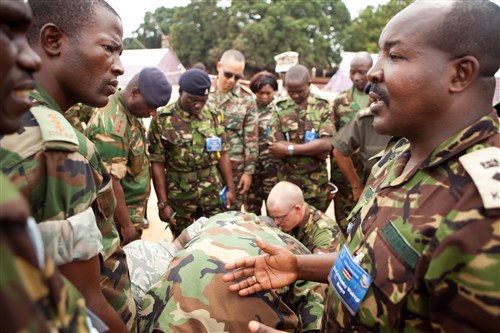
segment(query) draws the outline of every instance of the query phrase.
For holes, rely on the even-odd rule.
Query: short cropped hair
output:
[[[233,59],[239,62],[245,62],[245,58],[243,54],[239,51],[235,49],[229,49],[231,50],[226,50],[223,54],[220,60],[221,63],[225,64],[228,60]]]
[[[480,62],[480,75],[485,76],[493,76],[500,66],[500,35],[499,31],[500,23],[500,7],[490,1],[484,0],[476,1],[457,1],[453,3],[452,8],[438,28],[429,37],[431,44],[444,52],[450,53],[453,58],[457,58],[468,55],[474,56]]]
[[[264,86],[269,85],[275,91],[279,90],[278,89],[278,84],[276,79],[272,73],[266,71],[262,71],[257,73],[251,78],[249,86],[251,90],[254,94],[260,91]]]
[[[95,16],[96,8],[102,7],[119,17],[115,10],[104,0],[29,0],[28,4],[31,8],[33,15],[33,22],[27,34],[29,43],[35,47],[38,43],[40,29],[46,24],[51,23],[56,25],[69,37],[73,39],[78,39],[82,27],[95,22]]]

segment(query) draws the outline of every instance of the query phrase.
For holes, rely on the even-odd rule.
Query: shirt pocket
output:
[[[146,149],[146,144],[143,138],[138,134],[136,134],[131,138],[130,143],[129,170],[130,174],[135,175],[141,173],[144,168],[149,164],[148,153]]]
[[[281,130],[285,136],[288,141],[294,141],[292,142],[302,143],[303,135],[301,136],[299,132],[299,119],[295,113],[288,113],[280,117],[280,124]]]

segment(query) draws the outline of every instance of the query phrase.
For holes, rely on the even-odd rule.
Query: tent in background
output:
[[[165,74],[169,82],[173,85],[177,85],[181,74],[186,70],[173,50],[169,48],[162,48],[160,49],[144,49],[124,50],[120,58],[125,70],[124,75],[118,77],[119,84],[124,87],[133,76],[140,72],[141,69],[145,67],[157,67]]]

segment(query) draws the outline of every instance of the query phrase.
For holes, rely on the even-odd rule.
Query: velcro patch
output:
[[[496,147],[489,147],[475,151],[460,157],[459,160],[465,169],[471,177],[479,192],[485,209],[493,209],[500,208],[500,148]]]

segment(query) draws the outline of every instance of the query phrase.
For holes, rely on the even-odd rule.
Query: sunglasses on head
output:
[[[234,73],[223,70],[223,74],[225,78],[230,79],[234,77],[235,79],[235,81],[237,81],[243,78],[243,76],[239,74],[234,74]]]

